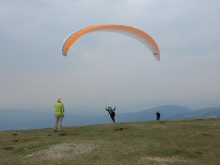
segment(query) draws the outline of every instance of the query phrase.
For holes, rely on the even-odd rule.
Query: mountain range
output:
[[[156,120],[156,111],[159,111],[161,114],[161,120],[187,119],[194,118],[206,118],[211,117],[216,118],[220,118],[220,107],[214,107],[195,110],[191,110],[190,108],[182,106],[174,105],[163,105],[158,107],[157,107],[136,112],[122,113],[116,113],[116,122],[128,122],[143,121],[147,121]],[[54,118],[52,114],[48,112],[40,113],[36,111],[18,110],[6,110],[2,109],[4,110],[0,110],[1,115],[0,126],[0,130],[14,130],[29,129],[33,129],[53,127]],[[112,122],[110,117],[107,112],[106,115],[95,116],[89,115],[70,114],[66,114],[63,122],[63,126],[77,126],[88,125],[99,124],[110,123]]]

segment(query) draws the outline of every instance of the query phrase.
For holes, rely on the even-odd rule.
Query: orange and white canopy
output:
[[[127,36],[129,36],[137,40],[147,46],[153,54],[156,60],[160,61],[160,52],[158,47],[156,43],[150,35],[139,29],[129,26],[114,24],[101,24],[99,25],[95,25],[84,28],[70,34],[64,41],[62,47],[62,54],[65,56],[67,56],[68,51],[70,47],[77,39],[83,35],[91,32],[100,31],[114,32],[126,35]]]

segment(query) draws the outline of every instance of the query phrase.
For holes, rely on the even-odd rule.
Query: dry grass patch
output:
[[[177,162],[181,163],[179,162],[184,163],[192,163],[193,161],[188,159],[184,159],[180,157],[153,157],[148,156],[140,158],[142,159],[142,163],[144,161],[149,161],[154,162],[158,164],[158,163],[164,165],[172,163],[179,163]]]
[[[87,143],[82,144],[66,143],[63,143],[55,145],[43,150],[35,152],[35,153],[25,156],[25,158],[31,158],[33,161],[33,159],[38,162],[45,161],[45,160],[47,161],[54,160],[52,161],[59,160],[65,158],[75,157],[92,151],[92,150],[97,147],[93,144],[85,144]]]

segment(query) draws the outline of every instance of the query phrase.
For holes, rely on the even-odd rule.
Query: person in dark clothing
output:
[[[115,112],[116,108],[115,106],[113,110],[112,107],[108,106],[110,107],[104,109],[106,109],[106,112],[107,110],[113,122],[115,123]]]
[[[157,111],[156,113],[157,117],[156,120],[160,120],[160,112]]]

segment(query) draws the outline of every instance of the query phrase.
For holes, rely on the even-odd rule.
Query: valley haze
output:
[[[151,121],[157,119],[155,114],[158,110],[161,114],[161,120],[185,119],[196,118],[209,118],[207,117],[216,118],[220,118],[220,107],[213,107],[195,110],[193,110],[187,107],[175,105],[163,105],[156,107],[152,108],[135,112],[120,113],[120,110],[116,110],[116,122],[126,122],[147,121]],[[29,129],[48,128],[53,127],[54,120],[53,113],[52,109],[51,112],[45,111],[46,112],[40,111],[34,111],[6,109],[4,110],[0,110],[1,114],[0,126],[0,130],[16,130]],[[99,124],[112,123],[111,119],[107,112],[99,115],[90,112],[88,113],[74,114],[74,111],[68,111],[68,108],[65,113],[65,117],[63,121],[63,127],[70,126],[78,126]]]

